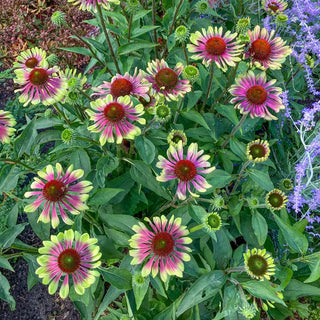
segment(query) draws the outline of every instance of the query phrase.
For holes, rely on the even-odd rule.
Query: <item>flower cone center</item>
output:
[[[253,159],[259,158],[263,158],[266,154],[266,151],[263,145],[259,144],[255,144],[250,147],[250,155],[251,155]]]
[[[219,216],[216,215],[216,214],[212,214],[208,216],[207,222],[210,227],[214,229],[218,229],[219,228],[221,224],[221,220],[220,220]]]
[[[258,105],[262,104],[266,101],[267,97],[267,91],[261,86],[257,85],[255,86],[251,86],[253,87],[249,88],[246,94],[247,99],[252,103]]]
[[[157,74],[155,76],[155,81],[158,87],[160,88],[165,87],[165,89],[171,89],[175,88],[178,82],[178,76],[175,71],[169,68],[164,68],[160,70],[159,70]]]
[[[46,199],[50,201],[56,202],[61,200],[66,194],[67,190],[66,186],[63,182],[56,180],[52,180],[48,182],[47,182],[44,187],[43,190],[43,194]]]
[[[280,194],[276,193],[274,193],[270,195],[269,196],[268,200],[271,205],[276,208],[278,208],[282,206],[283,202],[283,198]]]
[[[271,10],[275,12],[279,9],[279,5],[275,2],[271,2],[268,6]]]
[[[124,118],[125,114],[125,111],[122,105],[118,103],[114,102],[111,102],[113,103],[109,103],[104,109],[104,113],[105,117],[108,121],[114,122],[118,122],[120,121]]]
[[[33,68],[37,66],[38,62],[38,60],[34,57],[30,57],[32,58],[27,59],[25,63],[26,67],[31,68]]]
[[[255,59],[260,60],[264,60],[268,58],[271,52],[271,46],[267,40],[263,39],[256,39],[252,44],[250,50],[250,52]]]
[[[61,270],[66,273],[73,273],[79,268],[81,260],[81,258],[79,254],[76,250],[70,248],[65,250],[61,252],[58,258],[58,265]]]
[[[113,81],[111,85],[111,93],[114,97],[118,98],[117,97],[129,95],[132,91],[133,87],[132,83],[128,80],[124,78],[120,78]]]
[[[221,55],[225,52],[226,48],[226,44],[224,40],[222,38],[218,37],[213,37],[209,39],[208,39],[205,45],[205,48],[208,53],[214,55]]]
[[[167,232],[160,232],[155,235],[152,241],[152,251],[157,255],[162,256],[166,256],[170,254],[173,250],[174,246],[174,240],[171,234]]]
[[[195,165],[189,160],[179,160],[176,164],[174,168],[174,171],[178,179],[179,179],[182,181],[189,181],[193,179],[196,175],[197,173]]]
[[[253,255],[249,257],[248,262],[248,267],[252,274],[256,276],[262,276],[266,274],[268,270],[268,263],[264,257],[259,255]]]
[[[172,139],[172,140],[174,143],[178,143],[179,141],[183,141],[183,139],[180,135],[176,134],[175,134]]]
[[[29,78],[30,82],[34,85],[41,85],[45,84],[48,80],[49,76],[47,72],[47,70],[40,68],[34,68],[30,73]]]

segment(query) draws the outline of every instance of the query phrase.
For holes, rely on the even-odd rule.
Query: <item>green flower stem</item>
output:
[[[109,36],[107,32],[103,17],[102,12],[100,5],[97,0],[95,0],[96,5],[102,28],[106,38],[110,52],[112,58],[114,62],[116,69],[118,73],[121,73],[116,56],[115,56]]]
[[[212,83],[214,71],[214,62],[212,62],[210,68],[210,75],[209,82],[205,98],[203,102],[202,107],[200,113],[203,113],[205,106],[210,94]]]
[[[210,110],[211,112],[218,103],[219,103],[226,93],[229,88],[233,82],[235,78],[236,73],[240,62],[237,62],[235,67],[234,68],[232,72],[231,71],[228,77],[228,81],[226,86],[223,91],[215,101],[211,107]]]
[[[6,250],[16,249],[14,250],[20,250],[27,253],[34,254],[38,254],[38,249],[36,248],[30,249],[32,248],[25,248],[18,245],[14,245],[14,244],[10,246],[11,247]]]
[[[53,104],[54,109],[56,110],[59,115],[61,115],[69,126],[71,125],[69,121],[63,112],[64,111],[61,111],[59,107],[58,108],[57,104]]]
[[[211,204],[214,202],[210,199],[200,198],[195,199],[198,201],[209,203]]]
[[[178,196],[174,195],[173,199],[165,204],[156,211],[153,216],[157,216],[158,215],[165,210],[169,208],[174,207],[174,205],[177,199],[177,197]]]
[[[243,176],[244,172],[247,167],[251,162],[249,159],[248,161],[244,163],[240,172],[237,179],[235,184],[234,185],[230,194],[230,195],[234,192],[235,192],[238,186],[240,181]]]
[[[6,158],[0,158],[0,161],[2,161],[6,163],[13,164],[15,164],[23,166],[29,170],[33,172],[35,172],[37,171],[33,168],[25,164],[18,160]]]
[[[173,30],[176,20],[178,12],[182,4],[183,0],[180,0],[175,11],[174,15],[173,20],[168,33],[168,37],[170,36]]]
[[[100,232],[104,234],[105,233],[98,222],[97,222],[95,218],[93,218],[86,210],[83,216],[83,218],[91,224],[95,226]]]
[[[94,101],[94,99],[89,96],[84,90],[79,89],[78,91],[82,94],[88,99],[91,101]]]
[[[309,255],[300,257],[295,259],[289,260],[289,264],[291,264],[297,262],[306,262],[311,259],[316,258],[320,258],[320,251]]]
[[[182,41],[182,46],[186,60],[187,65],[189,65],[189,61],[187,53],[185,46],[185,45]]]
[[[141,135],[145,135],[146,133],[150,128],[155,121],[155,118],[153,118],[143,129],[141,133]]]
[[[243,266],[238,266],[240,267],[235,267],[229,268],[226,270],[225,271],[226,275],[227,274],[234,272],[243,272],[245,271],[245,267]]]
[[[131,34],[131,30],[133,17],[133,13],[131,13],[128,24],[129,24],[128,29],[128,43],[130,42]]]
[[[198,225],[194,227],[189,230],[189,233],[195,232],[202,229],[204,226],[205,225],[201,224],[199,225]]]
[[[73,29],[68,25],[66,23],[62,25],[67,29],[76,37],[88,48],[92,55],[100,64],[106,66],[104,65],[106,64],[101,61],[93,50],[90,44],[86,42],[78,32]],[[108,68],[107,71],[109,72]]]
[[[225,147],[229,142],[231,138],[232,137],[233,137],[243,123],[247,117],[247,114],[243,114],[242,117],[239,122],[234,128],[223,144],[221,148],[225,148]]]
[[[301,63],[298,68],[293,75],[292,73],[291,75],[288,79],[285,84],[285,89],[288,85],[295,77],[301,69],[302,67]]]
[[[100,143],[92,139],[83,137],[75,137],[76,140],[80,140],[89,142],[93,144],[93,145],[100,146],[103,151],[106,155],[108,155],[108,151],[105,148],[100,145]]]
[[[152,17],[153,25],[156,26],[156,5],[155,0],[152,0]],[[154,43],[157,43],[157,34],[156,29],[153,30],[154,38]],[[159,48],[155,47],[155,57],[158,58],[158,49]]]
[[[139,0],[139,1],[141,5],[144,9],[148,9],[147,5],[144,0]]]
[[[176,111],[174,119],[173,124],[177,124],[176,123],[178,119],[178,117],[181,112],[183,105],[183,99],[182,99],[179,106],[177,111]]]

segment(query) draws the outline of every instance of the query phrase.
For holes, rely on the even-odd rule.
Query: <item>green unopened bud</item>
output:
[[[248,199],[247,200],[249,207],[253,208],[259,205],[259,199],[255,197],[252,197]]]
[[[282,179],[280,183],[280,188],[285,191],[289,191],[293,189],[293,185],[291,180],[289,179]]]
[[[236,32],[239,34],[243,34],[247,32],[250,28],[251,25],[250,18],[248,17],[244,18],[239,19],[236,25]]]
[[[276,16],[276,20],[275,22],[277,26],[281,27],[285,26],[288,20],[288,16],[283,14],[279,14]]]
[[[251,319],[255,317],[256,311],[253,305],[248,304],[243,307],[239,309],[241,310],[238,312],[243,315],[246,319]]]
[[[133,285],[134,286],[141,286],[146,282],[146,278],[145,278],[139,273],[138,273],[134,275],[132,279]]]
[[[63,130],[61,134],[61,138],[63,142],[67,144],[71,144],[73,142],[74,138],[74,131],[71,129],[70,129],[66,128],[68,129]]]
[[[66,14],[60,11],[57,11],[52,14],[51,19],[52,23],[59,27],[60,27],[64,24],[66,23],[65,16],[66,18]]]
[[[59,58],[54,54],[50,54],[47,59],[47,61],[49,64],[50,65],[57,65],[58,61],[59,63]]]
[[[182,74],[184,78],[190,81],[190,82],[194,82],[198,80],[200,74],[198,68],[192,65],[189,65],[185,67]]]
[[[171,110],[167,105],[163,104],[158,104],[154,109],[154,113],[156,121],[157,121],[160,123],[166,123],[171,117]]]
[[[204,0],[203,0],[201,1],[200,1],[196,3],[196,8],[195,6],[196,12],[198,12],[200,14],[204,14],[208,12],[209,8],[208,1]]]
[[[216,210],[220,210],[225,206],[225,202],[222,196],[220,195],[218,195],[213,199],[212,204]]]
[[[175,37],[176,41],[181,42],[185,42],[189,36],[189,32],[188,28],[182,25],[178,27],[177,27],[175,31]]]

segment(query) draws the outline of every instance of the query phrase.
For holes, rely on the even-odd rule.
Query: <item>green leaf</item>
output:
[[[101,314],[106,310],[110,303],[111,303],[118,298],[120,294],[124,292],[126,290],[121,290],[111,286],[108,290],[101,303],[95,316],[94,320],[98,320],[99,319]]]
[[[11,265],[7,259],[1,256],[0,257],[0,268],[4,268],[14,272],[14,270]]]
[[[140,36],[141,35],[154,30],[155,29],[159,28],[159,26],[147,25],[148,26],[144,26],[134,29],[131,35],[131,38],[135,38]]]
[[[138,151],[140,156],[141,156],[142,160],[149,164],[150,164],[153,162],[155,155],[155,150],[156,150],[154,145],[151,141],[141,135],[137,137],[135,141],[135,145]]]
[[[101,214],[100,216],[102,220],[106,223],[111,227],[118,230],[131,234],[134,232],[132,229],[133,226],[138,224],[139,220],[138,220],[134,217],[128,215],[118,214],[107,214],[103,215]]]
[[[9,248],[14,241],[17,236],[23,231],[26,225],[28,225],[28,223],[21,223],[23,224],[14,225],[16,226],[10,228],[6,230],[0,234],[0,246],[2,249],[6,249]]]
[[[78,149],[72,153],[70,157],[70,162],[74,165],[74,169],[80,169],[84,170],[84,179],[91,170],[91,166],[90,159],[87,152],[83,149]]]
[[[207,190],[204,194],[211,193],[213,192],[211,191],[217,188],[222,188],[229,184],[230,183],[232,179],[231,175],[227,172],[218,168],[211,173],[206,176],[208,183],[211,184],[212,187]]]
[[[23,130],[19,137],[15,140],[14,145],[15,152],[18,154],[18,158],[25,153],[30,154],[30,151],[35,139],[37,136],[37,131],[35,125],[37,119],[35,117],[35,119],[29,122]]]
[[[291,279],[293,275],[293,271],[289,268],[278,265],[277,264],[276,269],[275,277],[280,280],[281,283],[279,287],[277,287],[281,290],[282,290],[287,286]]]
[[[0,299],[1,299],[9,303],[10,304],[10,308],[11,310],[15,310],[15,307],[16,303],[14,299],[11,295],[9,291],[10,287],[10,285],[8,281],[5,276],[4,277],[0,271]]]
[[[1,171],[0,174],[0,192],[6,192],[10,191],[15,188],[19,179],[19,174],[21,171],[19,167],[10,165],[11,164],[8,164],[3,166]]]
[[[268,300],[274,301],[285,306],[286,306],[283,300],[279,298],[276,294],[276,290],[271,285],[268,281],[258,281],[252,280],[241,284],[243,287],[245,289],[251,294],[256,297],[257,297]]]
[[[230,147],[232,152],[238,156],[244,161],[247,160],[246,151],[246,146],[244,143],[240,142],[234,137],[233,136],[230,140]]]
[[[209,127],[202,115],[198,112],[194,110],[188,110],[190,111],[185,111],[181,113],[182,116],[187,119],[197,123],[204,127],[205,128],[209,130],[211,129]]]
[[[132,179],[140,184],[156,193],[158,195],[168,200],[171,200],[171,198],[167,192],[162,188],[160,184],[153,175],[149,166],[143,162],[141,161],[134,161],[132,168],[131,166],[130,172]]]
[[[304,281],[304,283],[308,283],[313,282],[319,279],[320,277],[320,257],[315,257],[317,258],[312,259],[307,262],[309,267],[311,271],[311,272],[310,276]]]
[[[194,107],[201,97],[203,93],[202,91],[193,91],[195,92],[190,92],[187,97],[188,98],[187,109],[188,111],[192,109]]]
[[[311,285],[305,284],[295,279],[292,279],[284,291],[284,299],[287,300],[295,300],[301,297],[310,296],[320,296],[320,288]]]
[[[216,111],[228,119],[234,124],[237,125],[239,122],[236,111],[233,105],[218,105],[216,106],[215,107]]]
[[[152,48],[153,48],[159,45],[148,41],[141,41],[141,40],[138,42],[134,42],[125,44],[119,47],[118,51],[118,55],[126,55],[132,52],[135,52],[141,49]]]
[[[258,240],[260,247],[261,245],[262,247],[266,240],[268,232],[268,225],[265,219],[259,212],[255,210],[252,215],[252,226],[255,234]]]
[[[249,177],[262,188],[267,191],[270,191],[275,188],[270,178],[268,173],[254,169],[250,169],[249,171],[248,169]]]
[[[118,167],[119,163],[118,159],[115,157],[104,156],[98,160],[96,167],[96,180],[101,188],[105,186],[105,180],[106,176],[112,172]]]
[[[53,141],[61,140],[61,132],[57,130],[46,130],[46,131],[39,133],[36,138],[34,142],[34,146],[41,145],[39,144],[47,143]]]
[[[115,267],[112,267],[107,269],[105,268],[100,268],[100,271],[105,281],[108,282],[115,287],[119,289],[123,289],[128,290],[132,289],[132,278],[131,274],[128,270],[124,269],[119,269]]]
[[[216,240],[212,238],[213,248],[213,257],[217,264],[220,269],[225,269],[229,262],[232,256],[232,250],[229,239],[228,238],[224,230],[222,229],[221,229],[215,232],[216,238]]]
[[[50,223],[37,222],[40,215],[41,210],[37,209],[37,211],[35,212],[28,212],[27,214],[28,220],[32,228],[32,229],[41,240],[45,240],[49,239],[50,233]]]
[[[176,314],[179,316],[189,309],[196,305],[205,301],[215,296],[220,290],[224,284],[226,280],[226,276],[225,276],[223,271],[212,271],[208,273],[203,275],[193,283],[183,298],[179,306]]]
[[[94,205],[100,205],[108,203],[108,202],[118,194],[123,191],[125,191],[123,189],[111,188],[104,188],[96,191],[89,199],[88,204],[89,206]]]
[[[305,254],[308,248],[308,241],[306,237],[300,232],[285,222],[279,217],[275,214],[274,213],[274,218],[282,233],[289,246],[293,251],[301,254]]]
[[[149,286],[149,278],[144,278],[144,283],[140,284],[137,284],[133,279],[132,285],[135,299],[137,311],[139,309],[144,298],[148,290]],[[134,274],[133,278],[135,276]]]
[[[75,53],[89,56],[93,56],[92,55],[89,49],[81,47],[59,47],[60,50],[62,50]]]
[[[188,208],[189,215],[198,223],[201,224],[203,223],[202,218],[208,214],[204,208],[200,206],[193,205],[189,205]]]
[[[27,280],[28,290],[30,290],[34,287],[35,283],[36,285],[39,281],[40,283],[39,278],[35,273],[36,270],[39,266],[36,260],[37,258],[37,256],[26,253],[24,253],[23,257],[27,262],[29,267],[28,270],[28,275]]]

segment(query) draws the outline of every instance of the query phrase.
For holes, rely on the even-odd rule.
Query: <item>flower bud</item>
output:
[[[181,42],[181,43],[186,41],[189,36],[189,32],[188,28],[182,25],[178,27],[177,27],[174,34],[175,34],[175,37],[176,41]]]
[[[52,23],[59,27],[60,27],[64,24],[66,23],[65,16],[66,18],[66,14],[65,13],[60,11],[57,11],[52,14],[51,19]]]

